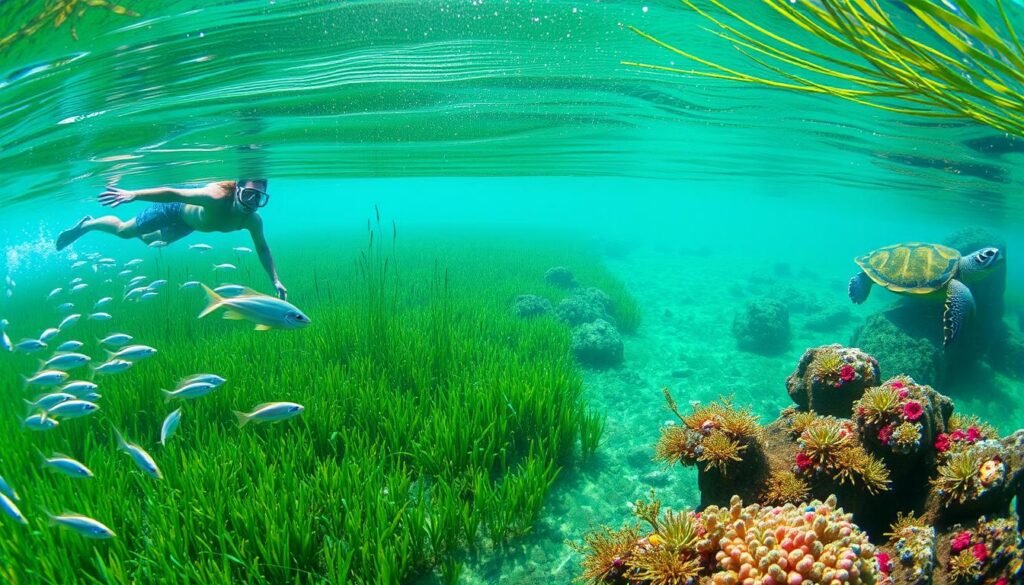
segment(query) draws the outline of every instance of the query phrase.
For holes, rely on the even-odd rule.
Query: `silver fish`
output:
[[[104,297],[96,301],[93,308],[97,310],[104,307],[112,302],[113,298],[108,296],[109,297]]]
[[[82,283],[74,285],[70,291],[71,294],[75,294],[85,289],[89,286],[87,283]]]
[[[88,262],[84,260],[79,260],[74,262],[71,266],[72,269],[77,269],[82,267],[88,264]]]
[[[124,301],[130,301],[136,299],[150,290],[146,287],[135,287],[130,290],[123,298]]]
[[[168,281],[164,279],[156,280],[149,284],[147,288],[151,291],[156,291],[162,288],[168,284]]]
[[[231,271],[237,269],[235,265],[228,263],[224,263],[220,264],[217,264],[213,266],[214,271]]]
[[[157,297],[159,293],[152,291],[148,291],[139,296],[139,301],[145,301],[150,300]]]
[[[199,287],[201,283],[198,281],[187,281],[179,286],[180,289],[190,289]]]
[[[59,525],[84,537],[96,539],[110,539],[116,537],[116,534],[109,528],[97,520],[78,514],[68,513],[57,516],[48,515],[52,524]]]
[[[75,325],[81,318],[81,314],[73,314],[68,316],[59,324],[58,329],[64,330]]]
[[[161,248],[166,246],[169,244],[165,241],[160,240],[156,240],[149,243],[147,247],[156,248]]]
[[[0,476],[0,492],[8,497],[15,502],[19,501],[20,499],[16,491],[12,488],[10,486],[2,476]]]
[[[75,277],[69,282],[69,286],[75,286],[83,282],[85,280],[81,277]]]
[[[63,290],[61,287],[57,287],[50,292],[47,297],[48,301],[59,295]]]
[[[103,396],[95,392],[91,392],[84,395],[81,399],[91,402],[98,402]]]
[[[74,459],[69,456],[59,453],[54,453],[53,457],[48,458],[42,455],[44,466],[68,476],[76,478],[90,478],[94,476],[93,472],[83,464]]]
[[[157,353],[157,349],[143,345],[131,345],[121,349],[116,352],[108,352],[110,360],[111,359],[139,360],[153,356]]]
[[[235,297],[244,294],[249,294],[258,295],[260,293],[242,285],[230,284],[225,284],[214,289],[215,292],[223,297]]]
[[[133,272],[135,271],[128,269],[124,269],[118,273],[118,276],[124,278],[130,276],[135,273]]]
[[[147,279],[149,277],[142,275],[134,277],[127,283],[126,288],[132,288],[136,286]]]
[[[249,413],[234,411],[240,427],[244,426],[250,421],[259,423],[274,422],[288,419],[301,414],[304,410],[303,406],[295,403],[287,402],[272,402],[258,405]]]
[[[39,340],[48,343],[54,338],[62,332],[59,328],[48,328],[39,336]]]
[[[26,428],[37,431],[46,431],[57,427],[59,423],[57,420],[49,417],[45,413],[40,413],[34,414],[24,419],[23,424]]]
[[[35,402],[25,401],[29,408],[29,411],[47,410],[63,402],[76,399],[76,396],[65,392],[57,392],[48,394],[38,397]]]
[[[95,367],[93,371],[97,374],[103,375],[119,373],[124,371],[132,367],[133,362],[121,359],[113,359]]]
[[[33,353],[47,347],[46,343],[40,340],[30,339],[21,340],[17,345],[14,346],[17,351],[25,353]]]
[[[87,320],[98,321],[108,321],[112,319],[112,315],[108,313],[104,312],[96,312],[90,314],[87,318]]]
[[[95,383],[88,381],[72,381],[59,388],[61,392],[69,393],[79,397],[95,390],[99,387]]]
[[[123,265],[127,268],[130,268],[142,263],[143,261],[142,259],[136,258],[131,260],[130,260]]]
[[[129,335],[121,333],[114,333],[99,341],[100,344],[109,347],[120,347],[131,341],[133,337]]]
[[[68,340],[57,347],[55,351],[58,352],[71,352],[75,351],[79,349],[84,345],[81,341],[73,340]]]
[[[139,469],[152,477],[156,479],[162,479],[162,474],[152,457],[143,449],[139,446],[128,442],[124,439],[120,432],[115,429],[119,448],[129,454]]]
[[[75,400],[60,403],[46,411],[48,416],[53,416],[64,419],[80,418],[94,413],[100,409],[97,404],[83,400]]]
[[[162,390],[165,396],[165,400],[169,402],[174,399],[186,399],[186,400],[198,398],[209,394],[215,390],[217,386],[203,382],[195,382],[181,387],[173,391]]]
[[[101,265],[112,265],[116,264],[116,262],[113,258],[105,257],[97,260],[96,259],[96,264]]]
[[[87,364],[92,360],[89,356],[79,353],[62,353],[54,356],[43,364],[45,368],[64,371],[76,368]]]
[[[163,422],[161,427],[160,442],[161,445],[166,446],[166,442],[174,435],[180,423],[181,415],[181,410],[180,408],[167,415]]]
[[[251,253],[253,250],[247,247],[242,246],[238,246],[238,247],[231,248],[236,252],[243,253]]]
[[[235,320],[248,320],[256,324],[256,329],[261,331],[276,328],[292,329],[308,326],[311,320],[295,306],[278,298],[265,295],[255,295],[249,294],[228,298],[222,297],[214,291],[204,286],[208,299],[208,306],[200,313],[199,318],[206,316],[220,308],[225,308],[224,318]]]
[[[22,525],[28,525],[27,521],[15,503],[9,499],[7,495],[0,493],[0,507],[6,515]]]
[[[7,320],[3,319],[4,320],[0,320],[0,348],[8,352],[11,352],[15,349],[11,341],[6,332],[6,328],[9,324]]]
[[[189,246],[189,249],[193,250],[197,250],[202,252],[211,250],[213,246],[203,243],[197,243]]]
[[[27,386],[33,386],[48,387],[60,384],[66,380],[68,376],[66,372],[58,370],[43,370],[28,378],[24,378],[24,384]]]
[[[67,302],[62,304],[57,307],[58,312],[65,313],[72,311],[75,307],[74,303]]]
[[[195,383],[206,383],[216,387],[218,387],[226,382],[224,378],[215,374],[196,374],[180,381],[178,386],[183,387]]]

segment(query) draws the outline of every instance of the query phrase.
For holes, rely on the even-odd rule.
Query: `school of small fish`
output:
[[[160,354],[157,349],[137,342],[133,336],[122,332],[108,332],[96,341],[97,348],[106,354],[105,361],[80,352],[86,344],[76,339],[60,339],[81,321],[91,322],[91,327],[103,327],[115,322],[115,296],[97,297],[90,310],[74,313],[76,305],[67,298],[81,299],[97,288],[113,282],[113,276],[100,284],[87,282],[82,276],[76,276],[65,285],[53,289],[45,298],[62,318],[57,326],[46,329],[35,338],[27,337],[13,344],[8,334],[9,321],[0,319],[0,349],[9,353],[35,354],[57,344],[49,358],[38,360],[38,370],[23,377],[23,389],[41,389],[42,393],[24,401],[28,409],[21,425],[28,431],[51,432],[69,421],[91,415],[100,410],[97,378],[125,372],[139,362]],[[211,289],[198,280],[181,283],[178,290],[204,289],[209,303],[199,317],[224,308],[224,319],[251,321],[258,330],[299,328],[310,324],[310,319],[292,304],[241,285],[227,284]],[[156,298],[169,282],[165,279],[151,280],[135,271],[146,261],[135,258],[121,264],[98,253],[89,253],[69,265],[76,271],[90,266],[93,274],[121,269],[116,275],[124,283],[120,302],[134,304]],[[173,390],[162,389],[166,402],[188,403],[211,394],[227,381],[217,374],[196,374],[178,382]],[[100,521],[80,514],[67,512],[57,515],[45,512],[51,525],[58,526],[84,537],[99,540],[115,538],[116,533]],[[233,411],[240,428],[251,423],[270,423],[286,420],[301,414],[305,407],[293,402],[272,402],[255,406],[249,412]],[[86,465],[69,455],[53,452],[48,456],[37,449],[42,466],[56,474],[85,481],[96,476]],[[164,476],[153,456],[140,445],[129,441],[114,427],[118,450],[126,453],[140,472],[156,480],[162,480]],[[0,474],[0,508],[7,517],[22,526],[29,522],[19,507],[22,498]],[[159,444],[165,448],[182,422],[183,405],[166,415],[159,432]],[[90,379],[71,379],[71,372],[87,367]],[[235,271],[236,265],[226,263],[214,265],[214,272]],[[203,253],[214,249],[210,244],[191,244],[190,249]],[[15,281],[8,275],[6,279],[8,298],[14,293]],[[235,254],[252,253],[250,248],[234,247]],[[155,241],[149,247],[160,248],[167,243]]]

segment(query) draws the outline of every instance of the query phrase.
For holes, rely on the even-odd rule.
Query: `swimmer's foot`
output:
[[[94,219],[90,216],[86,215],[74,226],[60,233],[56,241],[56,247],[58,251],[62,250],[78,239],[80,237],[87,231],[83,229],[83,225],[88,221]]]

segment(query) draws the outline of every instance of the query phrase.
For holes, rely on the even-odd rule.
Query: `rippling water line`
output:
[[[183,182],[253,172],[274,177],[435,176],[629,176],[717,181],[729,176],[774,183],[791,179],[885,191],[959,205],[983,205],[999,213],[1019,212],[1020,148],[1015,141],[995,135],[1001,152],[980,152],[969,145],[993,134],[972,124],[908,119],[824,98],[631,69],[619,63],[626,59],[678,65],[674,56],[624,30],[622,24],[638,25],[701,54],[740,64],[743,59],[698,30],[699,20],[669,0],[649,3],[645,13],[636,2],[473,3],[469,4],[304,1],[242,2],[196,9],[190,2],[159,3],[143,0],[132,5],[143,17],[132,21],[110,16],[83,22],[78,43],[58,29],[27,40],[0,59],[0,118],[7,131],[0,139],[0,179],[7,187],[0,204],[37,197],[84,181],[92,186],[144,174],[147,182]]]

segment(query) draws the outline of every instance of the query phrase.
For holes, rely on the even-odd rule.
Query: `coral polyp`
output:
[[[617,530],[605,528],[584,535],[584,545],[573,545],[576,550],[584,555],[580,579],[586,583],[595,584],[610,582],[621,577],[627,569],[626,562],[632,555],[640,536],[640,531],[638,527],[632,526]]]
[[[742,461],[741,453],[748,447],[731,438],[723,431],[715,430],[700,443],[703,449],[697,460],[706,464],[706,470],[716,467],[725,476],[728,471],[728,465],[732,462]]]
[[[868,389],[861,398],[854,406],[858,415],[867,423],[876,425],[881,424],[898,411],[900,406],[900,399],[897,391],[885,386]]]
[[[979,475],[983,461],[978,452],[972,449],[952,453],[938,470],[939,476],[931,481],[948,506],[951,502],[962,503],[974,497],[978,494],[980,486]]]
[[[762,499],[769,504],[776,505],[805,500],[810,492],[810,487],[805,481],[789,470],[773,471],[767,482],[766,490]]]
[[[808,426],[800,436],[799,442],[801,446],[801,451],[809,457],[815,464],[822,465],[827,463],[829,459],[834,457],[850,443],[849,429],[837,419],[821,417]]]

